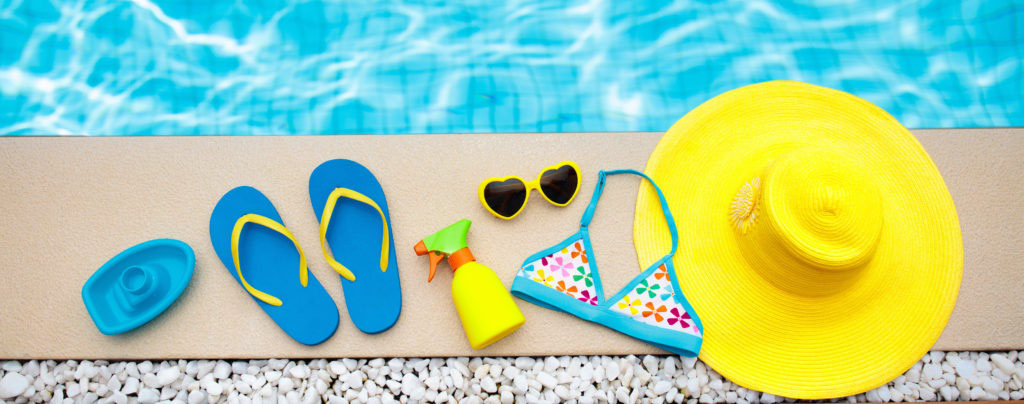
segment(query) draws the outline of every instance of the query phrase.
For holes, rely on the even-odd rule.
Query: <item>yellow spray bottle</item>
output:
[[[498,277],[490,268],[476,262],[467,246],[466,237],[472,221],[464,219],[420,241],[413,247],[418,255],[429,255],[430,263],[429,282],[433,279],[438,264],[446,255],[453,273],[452,296],[466,334],[472,348],[481,349],[508,335],[520,327],[526,320]]]

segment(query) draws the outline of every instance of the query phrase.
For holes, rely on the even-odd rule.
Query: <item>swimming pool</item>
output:
[[[582,0],[565,6],[563,1],[301,1],[270,0],[238,2],[199,0],[5,0],[0,5],[0,135],[88,134],[92,135],[414,133],[599,131],[662,131],[689,110],[714,95],[747,84],[774,79],[793,79],[845,90],[877,103],[911,128],[1024,126],[1024,1],[828,0],[812,4],[800,1],[648,1]]]

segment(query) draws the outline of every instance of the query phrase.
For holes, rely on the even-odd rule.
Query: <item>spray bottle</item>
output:
[[[429,255],[430,267],[428,282],[432,281],[438,264],[446,255],[453,273],[452,296],[469,342],[473,349],[481,349],[512,333],[524,323],[525,319],[498,277],[491,269],[477,262],[468,248],[466,238],[471,222],[466,218],[418,242],[414,248],[417,255]]]

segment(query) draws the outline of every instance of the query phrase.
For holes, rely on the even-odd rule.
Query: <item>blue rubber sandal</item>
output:
[[[383,332],[393,326],[400,314],[402,301],[399,277],[387,203],[381,185],[368,169],[354,161],[339,159],[325,162],[312,171],[309,183],[309,191],[313,209],[320,222],[321,244],[325,258],[333,269],[340,274],[346,304],[350,317],[357,328],[368,334]]]
[[[321,343],[334,334],[340,321],[336,304],[315,276],[309,272],[304,255],[293,235],[284,226],[278,213],[270,201],[261,192],[251,187],[243,186],[231,190],[222,197],[214,209],[210,221],[210,237],[216,253],[231,274],[285,333],[300,343],[314,345]]]

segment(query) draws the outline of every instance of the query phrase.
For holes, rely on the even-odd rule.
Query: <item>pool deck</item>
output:
[[[428,260],[414,255],[411,247],[420,239],[463,217],[473,220],[469,244],[478,260],[494,269],[507,285],[524,258],[575,232],[599,169],[642,168],[662,133],[495,134],[409,136],[133,137],[105,138],[75,137],[0,138],[0,221],[0,260],[5,280],[0,283],[0,358],[288,358],[491,355],[626,354],[661,353],[655,348],[605,328],[517,300],[528,321],[522,329],[485,350],[472,351],[468,346],[450,300],[450,274],[442,269],[433,283],[426,284]],[[964,278],[956,309],[934,350],[995,350],[1024,348],[1024,232],[1024,178],[1024,128],[913,130],[942,173],[959,211],[965,250]],[[358,332],[347,316],[340,281],[319,255],[317,225],[306,193],[309,173],[322,161],[348,157],[374,170],[387,192],[403,288],[403,313],[393,330],[372,337]],[[315,348],[292,341],[254,304],[213,253],[207,230],[210,211],[223,193],[238,185],[254,185],[271,200],[308,255],[311,269],[339,305],[342,320],[335,336]],[[179,239],[193,246],[197,260],[194,277],[182,297],[169,310],[138,330],[112,337],[99,334],[80,299],[81,286],[95,269],[122,249],[161,236]],[[531,177],[541,168],[568,158],[578,162],[584,173],[580,199],[563,209],[532,199],[523,214],[509,222],[494,219],[479,206],[475,188],[483,178],[515,174]],[[615,178],[606,187],[597,219],[591,226],[606,291],[617,290],[639,271],[631,239],[637,180]]]

